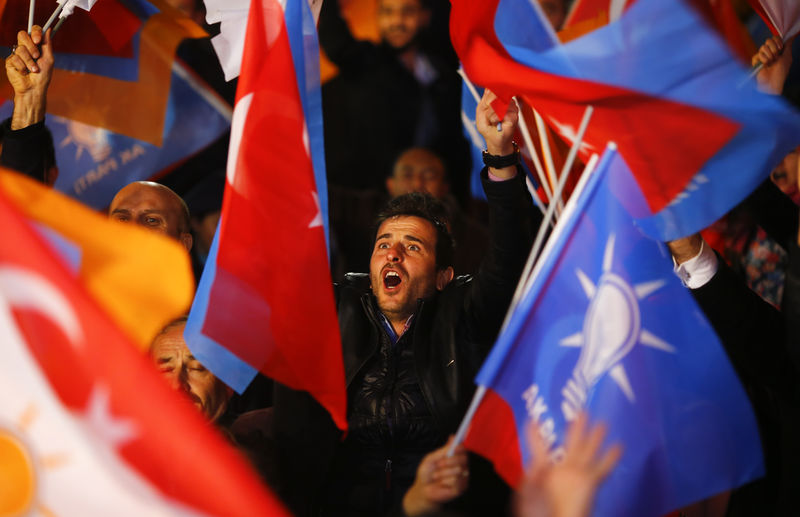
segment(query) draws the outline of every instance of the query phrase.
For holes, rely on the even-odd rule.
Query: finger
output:
[[[54,60],[52,41],[52,33],[53,29],[49,28],[47,32],[44,34],[44,38],[41,47],[42,54],[42,58],[46,59],[48,63],[52,63]]]
[[[19,31],[17,34],[17,42],[18,48],[25,48],[34,59],[38,58],[39,52],[37,45],[33,41],[28,33],[24,31]]]
[[[762,47],[759,51],[758,55],[759,61],[765,65],[769,65],[773,61],[774,57],[771,51],[767,47]]]
[[[780,36],[773,36],[771,41],[775,46],[777,48],[778,52],[782,51],[784,47],[784,44]]]
[[[32,41],[35,45],[39,45],[42,42],[43,36],[41,27],[37,25],[34,25],[31,30],[30,36]]]
[[[602,424],[598,424],[592,428],[585,442],[580,459],[586,464],[593,461],[601,447],[606,435],[606,427]]]
[[[26,47],[20,46],[15,50],[15,56],[19,58],[23,63],[23,67],[31,72],[38,72],[39,69],[34,59],[31,55]]]
[[[464,472],[469,472],[463,468],[458,466],[437,469],[433,472],[432,477],[433,481],[445,480],[443,479],[463,477]]]
[[[19,58],[15,53],[6,59],[6,70],[12,69],[20,74],[27,74],[28,70],[23,60]]]
[[[609,448],[597,463],[594,472],[599,482],[600,481],[605,478],[618,463],[622,455],[622,445],[616,444]]]
[[[545,465],[548,451],[547,447],[539,432],[538,426],[532,421],[528,425],[527,430],[527,434],[529,446],[533,453],[531,470],[537,470]]]
[[[584,437],[585,431],[587,424],[587,416],[585,412],[580,412],[576,418],[568,428],[565,440],[565,449],[567,457],[568,458],[577,452],[576,449],[579,449]]]
[[[14,52],[14,56],[18,59],[20,64],[16,67],[19,72],[25,70],[33,72],[38,72],[39,68],[34,60],[28,51],[25,47],[18,47]]]

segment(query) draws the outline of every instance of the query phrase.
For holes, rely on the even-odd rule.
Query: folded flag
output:
[[[0,419],[0,511],[5,515],[117,515],[121,516],[206,514],[211,515],[288,515],[264,487],[244,459],[202,417],[196,409],[168,386],[149,359],[143,356],[105,314],[102,300],[95,299],[81,284],[31,223],[5,194],[5,181],[0,193],[0,223],[3,229],[0,252]]]
[[[625,449],[620,463],[598,491],[594,515],[659,516],[690,503],[743,484],[763,474],[760,441],[752,409],[716,335],[691,296],[674,274],[666,246],[645,237],[633,222],[650,210],[622,157],[610,148],[576,199],[570,201],[538,265],[532,286],[513,312],[506,331],[500,337],[475,381],[489,390],[474,418],[466,442],[468,447],[491,458],[500,474],[514,487],[532,453],[520,438],[530,422],[536,425],[554,461],[562,457],[566,427],[580,410],[608,426],[607,442],[620,442]]]
[[[767,25],[773,34],[780,37],[785,42],[800,32],[800,4],[793,0],[748,0],[749,4],[759,15]]]
[[[184,333],[190,349],[216,376],[238,391],[242,391],[258,371],[292,388],[309,392],[330,412],[337,427],[346,428],[346,400],[342,354],[326,250],[327,207],[319,84],[318,51],[314,21],[306,1],[253,0],[248,18],[248,26],[232,126],[226,189],[220,223]]]
[[[616,21],[562,45],[542,36],[548,29],[540,11],[524,0],[497,0],[478,5],[456,1],[451,12],[451,38],[470,79],[490,89],[507,102],[513,95],[522,95],[567,141],[574,142],[576,129],[587,104],[595,109],[579,153],[585,158],[611,141],[617,142],[654,214],[639,222],[647,233],[667,241],[699,230],[712,223],[753,190],[768,173],[800,140],[800,116],[779,98],[759,93],[752,84],[737,88],[747,78],[747,69],[732,56],[727,46],[694,9],[682,1],[637,0]]]

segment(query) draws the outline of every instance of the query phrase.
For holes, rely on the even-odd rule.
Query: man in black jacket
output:
[[[478,126],[487,141],[488,155],[483,177],[490,208],[491,244],[484,264],[476,277],[452,278],[452,245],[441,205],[428,195],[412,194],[395,199],[380,218],[368,275],[350,275],[336,292],[348,397],[348,433],[344,440],[324,410],[305,394],[276,385],[274,423],[277,472],[276,489],[297,515],[377,515],[402,507],[402,498],[413,481],[417,465],[425,454],[441,446],[457,427],[474,390],[473,378],[496,337],[524,265],[537,221],[511,139],[518,118],[515,111],[508,112],[498,132],[498,120],[485,97],[478,108]],[[477,493],[467,509],[474,514],[494,514],[501,510],[497,499]],[[488,481],[475,479],[482,475],[471,461],[471,487],[483,490],[494,486]]]
[[[462,135],[460,113],[461,81],[457,73],[457,62],[449,45],[437,44],[433,41],[432,19],[435,13],[427,0],[383,0],[379,1],[376,21],[381,40],[378,44],[354,38],[339,11],[339,3],[335,0],[326,0],[322,5],[319,22],[320,45],[339,69],[339,75],[324,85],[322,90],[324,111],[326,164],[329,182],[335,185],[359,189],[383,190],[384,178],[391,172],[392,164],[402,151],[414,146],[428,147],[441,156],[450,172],[455,196],[463,203],[467,194],[468,168],[468,145]]]

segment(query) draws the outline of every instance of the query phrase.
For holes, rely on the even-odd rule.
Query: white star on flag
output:
[[[319,202],[318,194],[314,191],[311,192],[316,206],[317,211],[315,216],[307,228],[312,228],[319,227],[323,226],[323,222]]]

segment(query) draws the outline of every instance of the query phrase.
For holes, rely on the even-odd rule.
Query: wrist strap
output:
[[[516,143],[512,142],[514,150],[511,154],[499,156],[491,154],[486,151],[482,151],[482,158],[484,165],[496,169],[500,169],[519,164],[520,160],[520,151]]]

